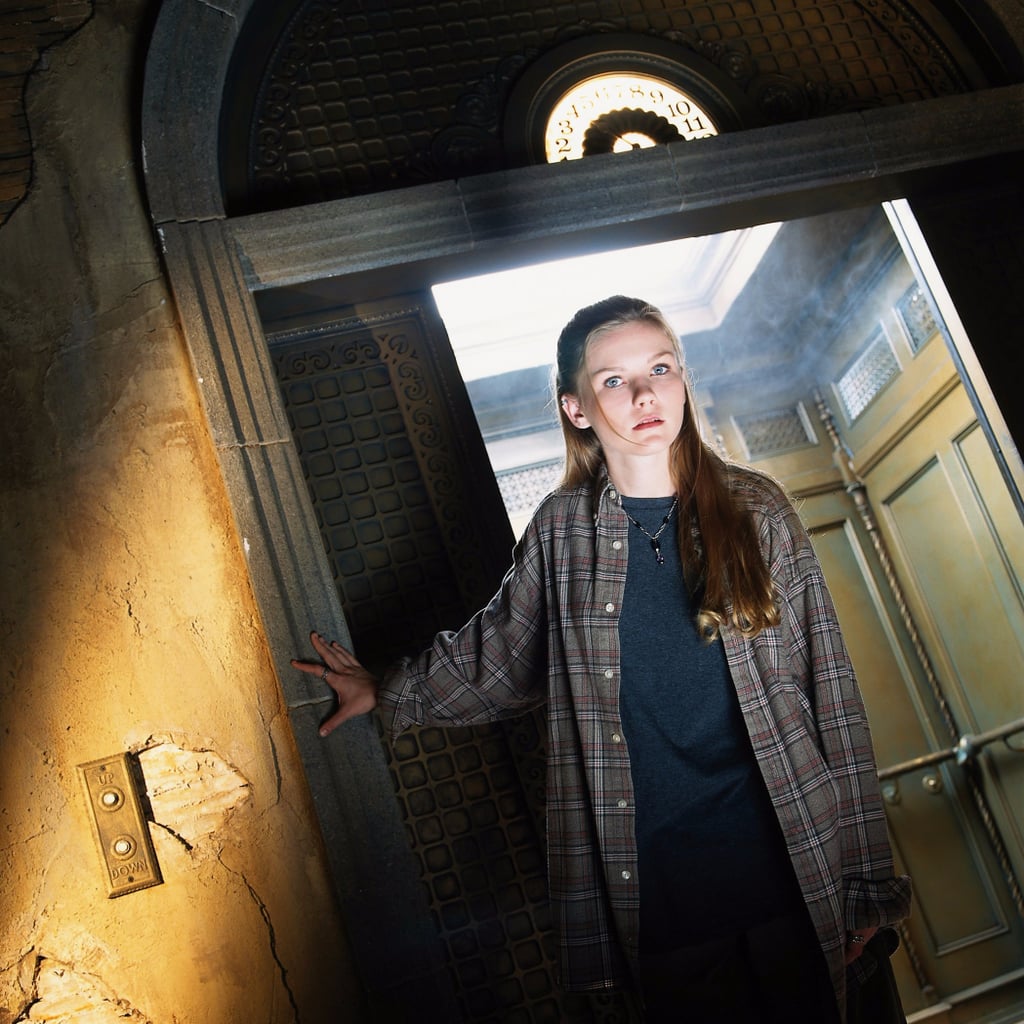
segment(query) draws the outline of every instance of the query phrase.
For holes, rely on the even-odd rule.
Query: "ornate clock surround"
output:
[[[526,163],[548,162],[546,137],[551,116],[565,96],[580,85],[605,74],[636,76],[644,85],[663,84],[692,100],[699,112],[711,120],[712,134],[757,126],[760,122],[755,108],[737,84],[720,69],[690,49],[653,36],[621,33],[601,33],[571,40],[542,55],[522,72],[509,94],[505,110],[503,132],[506,151]],[[639,103],[625,102],[615,112],[633,125],[648,122],[652,130],[646,133],[658,142],[698,136],[680,132],[671,124],[655,126],[655,118],[663,118],[665,110],[656,108],[640,88]],[[598,110],[593,125],[580,124],[579,133],[584,134],[587,128],[606,128],[611,110]],[[591,142],[585,153],[611,152],[610,144]]]

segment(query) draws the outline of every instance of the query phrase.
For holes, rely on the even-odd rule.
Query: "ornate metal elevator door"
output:
[[[914,879],[915,905],[896,964],[907,1012],[931,1008],[940,1022],[976,1020],[1020,1002],[1024,926],[1019,889],[1024,772],[1019,742],[993,743],[982,752],[963,747],[964,757],[926,764],[919,755],[956,746],[961,737],[1006,725],[1021,716],[1022,629],[1024,625],[1021,579],[1023,530],[963,388],[956,385],[863,478],[870,507],[864,520],[838,494],[809,497],[802,507],[832,589],[868,707],[890,828],[898,860]],[[873,540],[892,561],[878,565]]]
[[[322,536],[357,654],[374,668],[425,646],[439,629],[456,629],[493,594],[510,562],[513,536],[448,339],[428,294],[333,309],[326,314],[264,325]],[[385,748],[395,790],[465,1021],[627,1021],[628,1013],[614,1001],[566,997],[554,984],[554,948],[548,915],[543,834],[544,725],[540,712],[497,727],[413,729]]]
[[[894,963],[906,1011],[923,1013],[938,1024],[979,1020],[1017,1020],[1024,999],[1024,916],[1019,879],[1024,877],[1024,759],[1020,739],[1007,730],[1024,712],[1024,528],[964,386],[931,316],[917,339],[897,321],[901,307],[926,301],[901,259],[875,277],[879,302],[866,301],[847,331],[852,336],[872,325],[889,333],[852,364],[855,375],[826,363],[818,382],[818,408],[845,469],[845,487],[808,489],[799,504],[831,588],[867,707],[897,862],[914,879],[915,903]],[[986,731],[1003,731],[1003,740],[975,750],[972,740]],[[960,745],[963,757],[921,760],[920,756]],[[868,395],[847,384],[860,375]]]

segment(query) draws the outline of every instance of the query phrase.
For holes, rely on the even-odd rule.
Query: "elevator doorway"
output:
[[[708,437],[728,454],[777,476],[799,503],[833,589],[869,709],[879,764],[886,771],[1020,718],[1021,525],[1017,498],[990,446],[972,382],[960,378],[940,316],[880,209],[864,209],[778,225],[735,294],[710,322],[687,309],[679,324]],[[456,328],[447,328],[429,292],[393,296],[363,279],[362,296],[320,283],[317,308],[283,290],[258,295],[265,331],[353,639],[364,658],[381,661],[437,628],[456,627],[487,595],[506,565],[516,526],[558,471],[543,363],[499,370],[492,382],[461,369]],[[396,789],[467,1020],[516,1009],[574,1020],[631,1020],[629,1007],[562,1001],[553,985],[543,889],[543,725],[527,719],[487,737],[433,730],[388,753]],[[1023,764],[1010,734],[959,765],[953,758],[886,779],[887,807],[899,864],[916,877],[918,900],[895,965],[908,1011],[939,1020],[967,1020],[1022,1003],[1020,900]],[[487,320],[515,326],[530,316],[530,289],[509,285],[509,311],[491,305]],[[667,293],[644,296],[670,308],[682,285],[669,279]]]
[[[658,245],[454,282],[434,288],[512,524],[519,530],[560,472],[560,434],[549,391],[553,339],[576,307],[621,290],[662,307],[680,332],[707,439],[725,454],[777,477],[797,503],[829,578],[869,711],[897,860],[915,878],[915,908],[895,964],[906,1008],[931,1019],[972,1019],[1018,1000],[1021,982],[1024,773],[1024,531],[1014,487],[994,453],[973,381],[963,379],[940,308],[882,208],[875,208],[719,236]]]

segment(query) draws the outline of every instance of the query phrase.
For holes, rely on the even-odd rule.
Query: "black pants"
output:
[[[763,923],[740,934],[684,947],[667,953],[640,957],[640,982],[647,1024],[839,1024],[839,1015],[826,963],[806,912]]]

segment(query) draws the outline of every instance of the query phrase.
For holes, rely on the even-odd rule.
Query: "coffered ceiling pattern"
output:
[[[289,19],[262,16],[258,3],[248,19],[225,104],[226,139],[222,159],[229,211],[251,212],[370,193],[514,166],[519,159],[508,145],[502,127],[508,97],[523,72],[555,47],[575,38],[630,33],[668,43],[717,70],[744,97],[752,127],[969,91],[992,83],[978,59],[929,5],[927,21],[903,0],[793,0],[708,0],[683,4],[664,0],[593,0],[572,4],[543,4],[520,0],[447,0],[443,3],[342,4],[308,0],[296,5]]]

